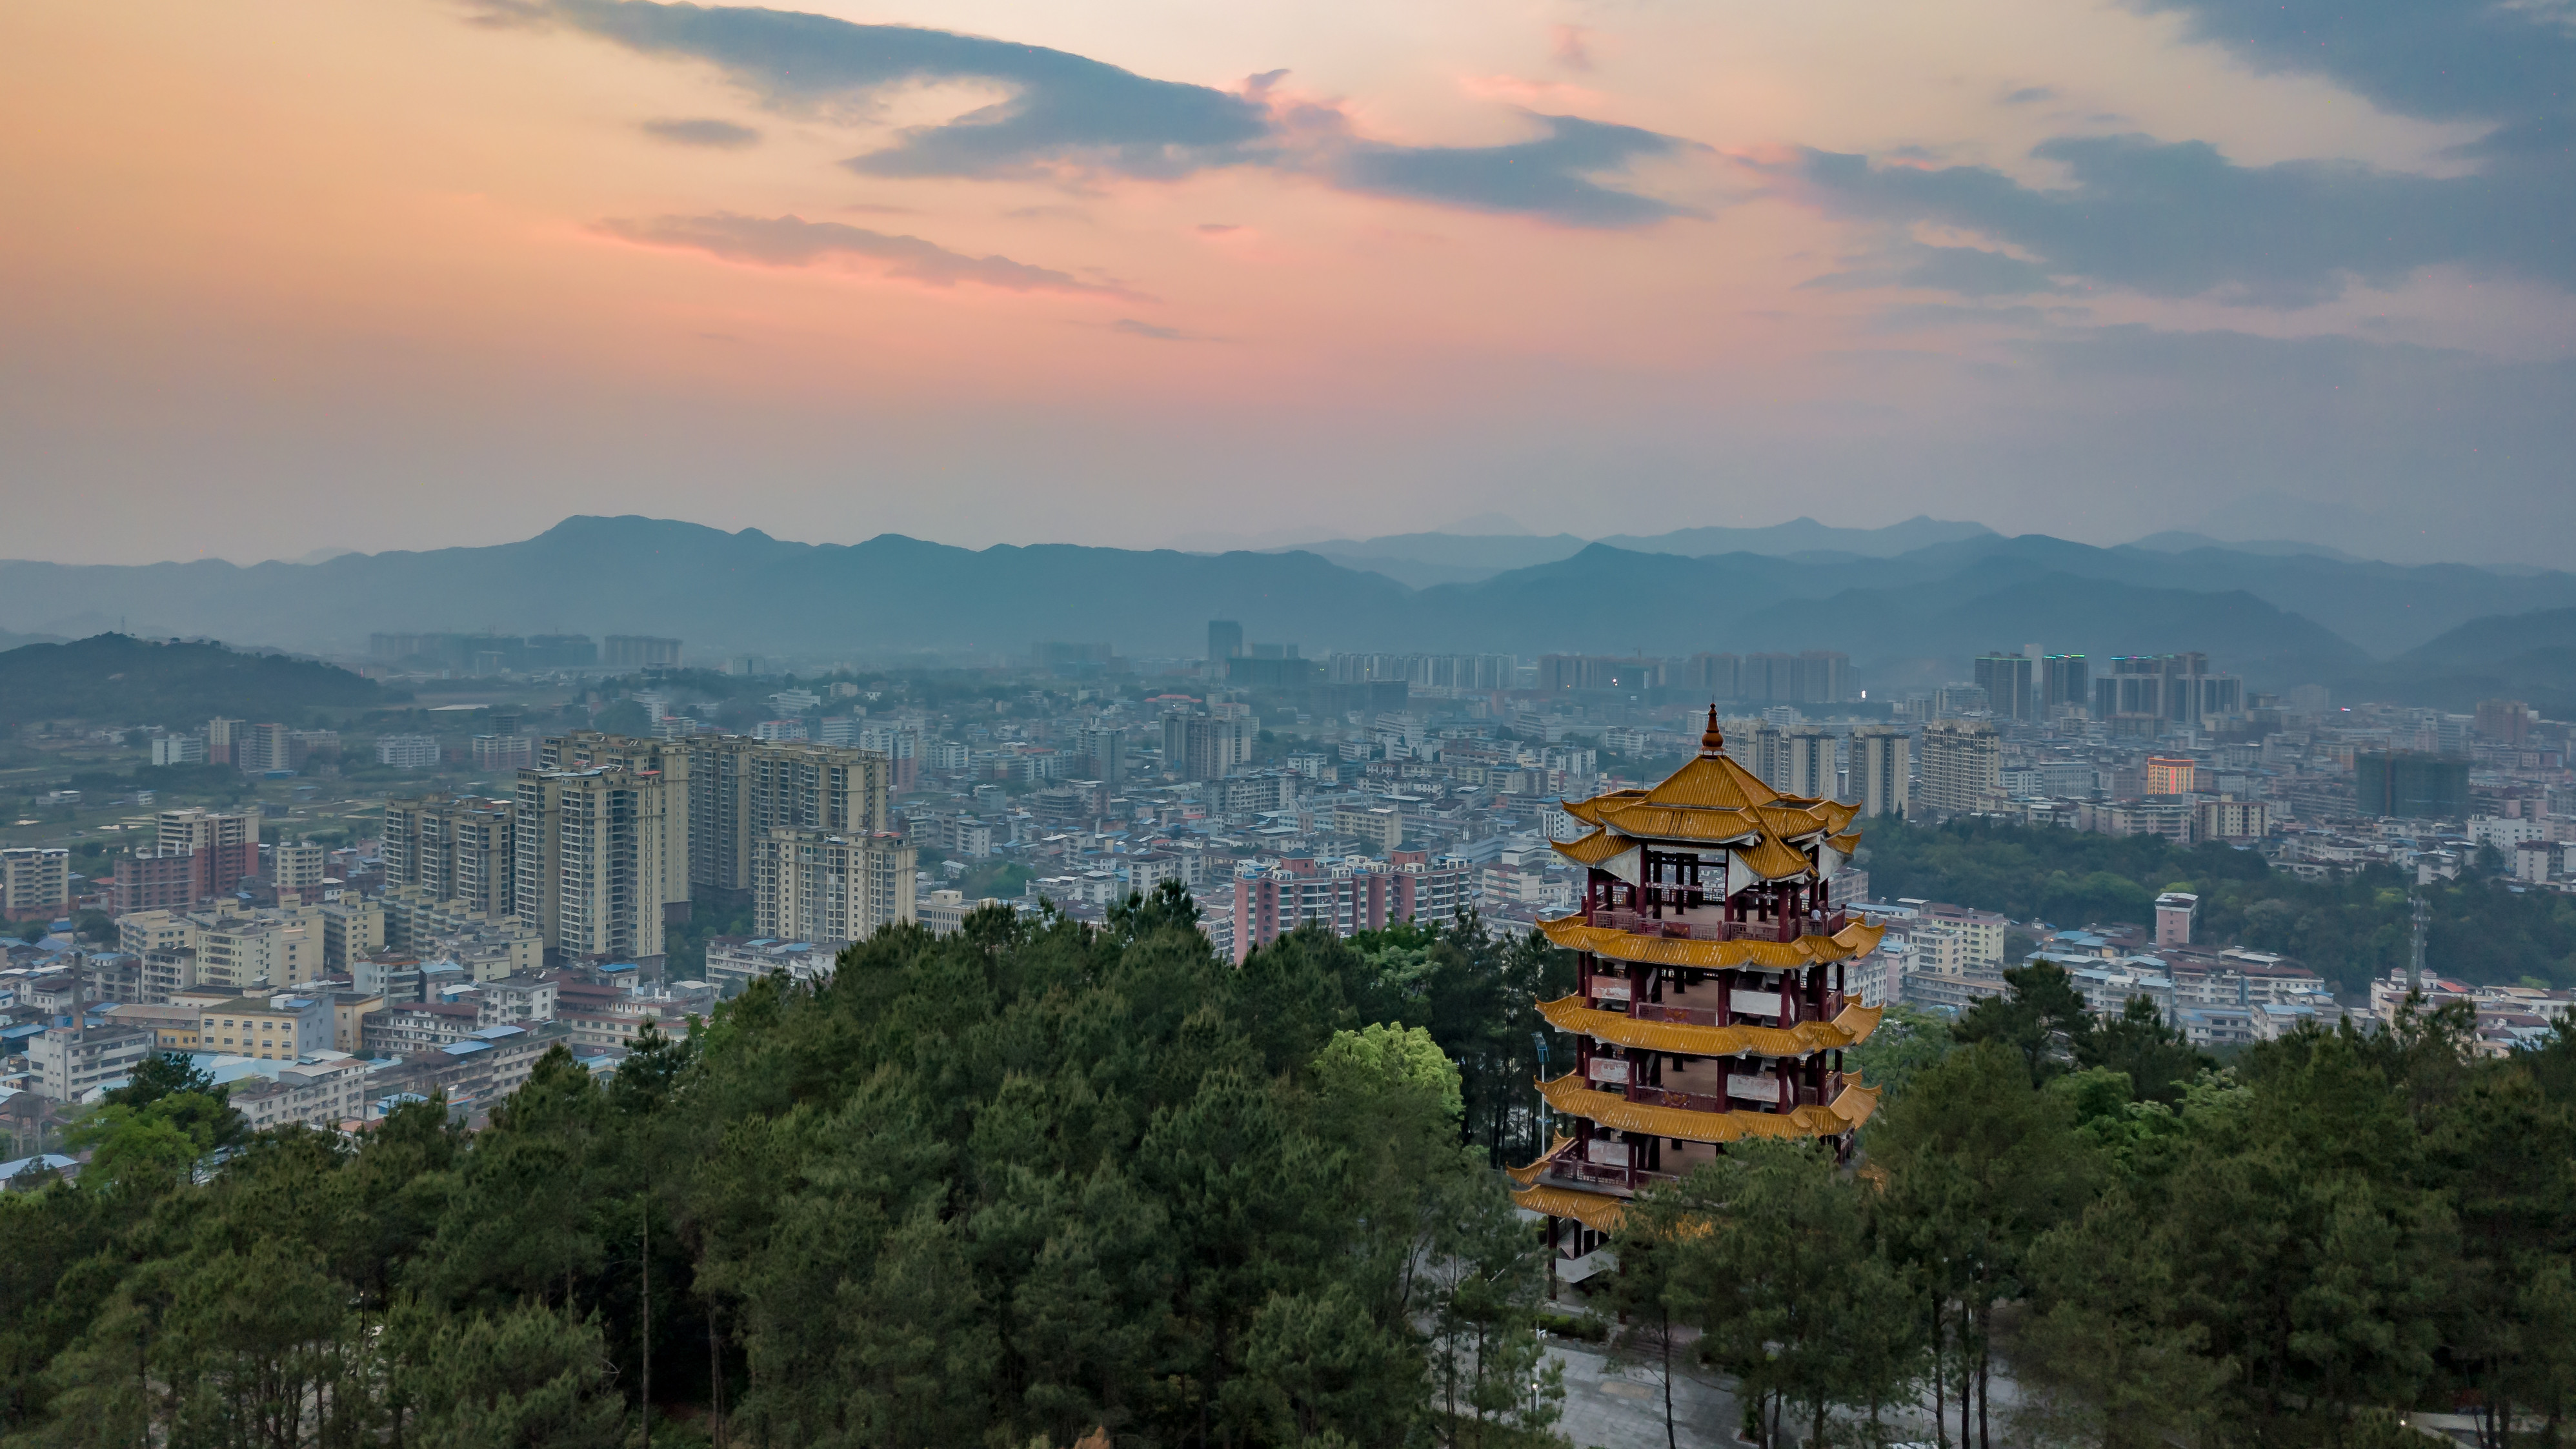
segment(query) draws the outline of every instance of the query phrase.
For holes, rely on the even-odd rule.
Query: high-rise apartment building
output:
[[[1922,731],[1922,805],[1939,816],[1983,809],[1989,799],[2000,792],[2001,745],[1999,736],[1990,724],[1967,721],[1936,721]]]
[[[602,663],[611,668],[676,667],[681,663],[682,640],[650,636],[611,636],[605,638],[602,648]]]
[[[793,741],[763,741],[741,736],[704,736],[682,741],[629,742],[665,752],[657,757],[683,770],[687,797],[681,867],[672,878],[684,901],[693,895],[749,903],[755,887],[754,862],[758,844],[770,829],[786,828],[869,834],[886,830],[891,822],[892,763],[884,753],[855,747]],[[591,746],[594,754],[612,753],[604,743]]]
[[[234,763],[234,746],[236,734],[244,722],[237,720],[216,717],[209,720],[206,729],[206,758],[207,763],[226,764]]]
[[[659,774],[612,764],[585,768],[521,771],[514,811],[514,914],[537,929],[550,960],[657,963],[663,952],[664,906],[669,897],[671,801],[678,788]]]
[[[2477,734],[2489,742],[2511,746],[2521,746],[2528,738],[2535,714],[2531,707],[2522,701],[2502,699],[2480,701],[2477,707],[2474,727]]]
[[[541,771],[617,767],[639,776],[652,776],[665,782],[664,860],[657,871],[663,893],[659,904],[665,924],[686,919],[690,915],[695,785],[697,739],[627,738],[587,730],[544,739],[539,745],[536,768]]]
[[[63,913],[69,902],[69,850],[61,847],[14,847],[0,850],[0,912],[10,921],[33,920],[51,921]]]
[[[495,917],[512,914],[516,902],[514,805],[513,801],[467,797],[451,800],[389,800],[386,807],[382,846],[387,888],[421,885],[435,901],[464,900],[470,909]]]
[[[899,836],[881,832],[838,832],[788,828],[767,830],[755,844],[753,855],[755,929],[763,936],[833,947],[864,940],[886,926],[915,921],[917,850]]]
[[[2087,656],[2078,654],[2044,656],[2040,662],[2039,699],[2041,717],[2048,717],[2062,707],[2090,709],[2092,702]]]
[[[2471,812],[2468,759],[2411,751],[2358,754],[2355,759],[2357,810],[2366,817],[2465,820]]]
[[[1753,732],[1750,767],[1764,782],[1782,793],[1820,799],[1835,799],[1840,793],[1837,741],[1831,732],[1820,729],[1763,724]]]
[[[1635,691],[1660,687],[1668,681],[1667,664],[1662,660],[1643,657],[1593,656],[1562,654],[1541,656],[1538,661],[1536,687],[1549,691]]]
[[[888,789],[894,793],[908,792],[917,786],[921,749],[921,731],[916,723],[901,722],[864,725],[857,730],[853,743],[859,748],[885,757],[888,764]]]
[[[1863,816],[1905,816],[1911,803],[1911,740],[1904,730],[1874,726],[1855,731],[1852,744],[1852,795],[1860,801]]]
[[[1979,657],[1974,661],[1975,683],[1987,691],[1989,712],[1995,720],[2032,721],[2042,715],[2035,660],[2025,654],[1995,653]]]
[[[244,878],[258,874],[262,814],[255,804],[232,814],[195,807],[158,812],[153,851],[126,857],[117,862],[117,909],[183,908],[205,897],[234,890]]]
[[[2171,726],[2200,726],[2214,719],[2241,714],[2244,710],[2243,682],[2235,675],[2209,672],[2206,655],[2197,652],[2148,656],[2112,656],[2105,662],[2107,671],[2092,677],[2094,718],[2111,722],[2117,733],[2151,735]]]
[[[1244,656],[1244,634],[1241,624],[1235,621],[1211,620],[1208,624],[1207,656],[1211,663]]]
[[[1164,717],[1163,739],[1165,768],[1188,780],[1221,779],[1236,766],[1251,759],[1251,747],[1259,732],[1259,720],[1245,716],[1226,718],[1176,712]]]
[[[1743,661],[1735,654],[1702,652],[1693,655],[1681,664],[1676,683],[1713,701],[1741,698]]]
[[[1123,786],[1125,731],[1117,727],[1092,727],[1075,731],[1072,740],[1076,777],[1098,781],[1113,793]]]
[[[253,723],[239,727],[233,739],[233,762],[247,774],[293,768],[291,731],[283,723]]]

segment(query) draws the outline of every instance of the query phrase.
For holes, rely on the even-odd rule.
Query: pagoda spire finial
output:
[[[1713,756],[1722,752],[1724,740],[1719,725],[1716,702],[1712,701],[1709,707],[1707,724],[1701,740],[1701,752],[1703,756]]]

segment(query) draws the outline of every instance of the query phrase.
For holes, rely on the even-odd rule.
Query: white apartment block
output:
[[[866,939],[887,925],[915,921],[917,850],[893,834],[835,834],[818,830],[772,829],[761,843],[754,862],[754,914],[757,933],[776,939],[799,940],[832,947]]]

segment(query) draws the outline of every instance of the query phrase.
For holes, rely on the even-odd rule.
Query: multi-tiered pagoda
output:
[[[1844,1071],[1843,1051],[1870,1036],[1883,1010],[1846,1001],[1845,964],[1875,948],[1885,928],[1851,917],[1833,898],[1831,883],[1858,843],[1854,804],[1784,795],[1727,757],[1713,707],[1699,756],[1653,789],[1616,791],[1564,807],[1593,831],[1555,848],[1587,869],[1582,912],[1540,924],[1553,943],[1578,954],[1577,993],[1539,1007],[1548,1022],[1577,1041],[1573,1070],[1539,1087],[1564,1129],[1541,1160],[1513,1171],[1520,1205],[1548,1216],[1550,1243],[1580,1278],[1628,1199],[1650,1184],[1673,1180],[1745,1137],[1833,1139],[1844,1156],[1879,1095]]]

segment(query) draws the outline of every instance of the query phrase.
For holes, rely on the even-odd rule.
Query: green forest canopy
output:
[[[111,632],[70,643],[29,645],[0,652],[0,725],[13,726],[39,720],[77,720],[105,724],[197,728],[216,716],[300,725],[389,702],[378,683],[331,665],[279,655],[238,652],[214,643],[149,641]]]
[[[2117,837],[2062,829],[1957,821],[1935,827],[1880,820],[1867,829],[1861,858],[1876,897],[1944,901],[2069,928],[2096,923],[2146,923],[2156,894],[2175,887],[2196,892],[2201,902],[2196,937],[2294,957],[2349,994],[2406,963],[2411,935],[2408,879],[2382,866],[2314,883],[2270,868],[2260,854],[2212,842],[2181,849],[2156,836]],[[2427,969],[2474,983],[2576,985],[2576,898],[2543,891],[2519,891],[2509,882],[2474,870],[2425,890],[2431,906]]]
[[[197,1188],[188,1166],[226,1136],[220,1106],[184,1080],[98,1112],[80,1183],[0,1196],[0,1435],[6,1443],[599,1445],[629,1442],[649,1372],[653,1403],[722,1412],[736,1442],[779,1445],[1068,1444],[1104,1425],[1121,1445],[1395,1443],[1436,1413],[1479,1417],[1497,1449],[1537,1432],[1553,1401],[1530,1396],[1540,1243],[1515,1217],[1493,1159],[1526,1152],[1533,1003],[1562,961],[1535,939],[1407,928],[1347,940],[1301,931],[1234,968],[1213,955],[1187,896],[1170,886],[1097,928],[988,910],[946,939],[900,927],[844,952],[834,981],[816,991],[763,980],[685,1043],[647,1038],[605,1086],[559,1051],[469,1139],[432,1103],[397,1109],[356,1147],[299,1128],[260,1136]]]

